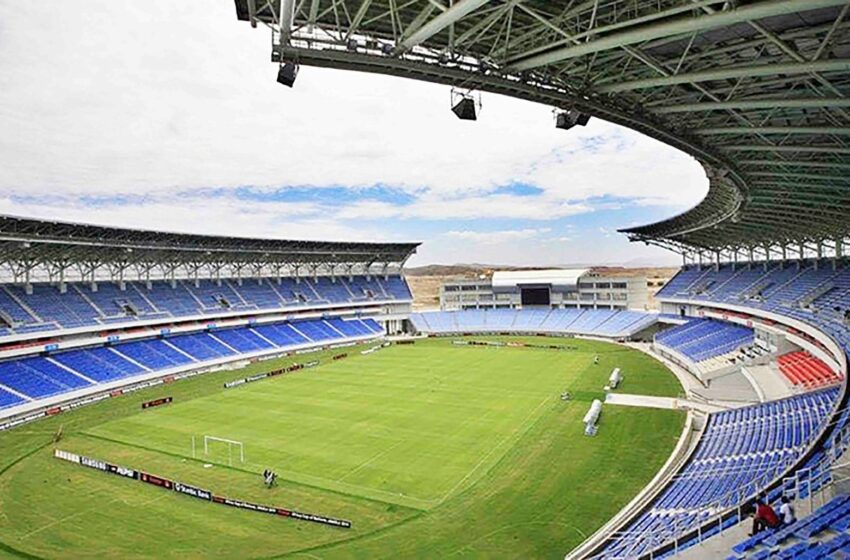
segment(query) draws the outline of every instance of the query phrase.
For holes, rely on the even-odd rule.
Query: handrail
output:
[[[793,467],[806,453],[795,455],[790,455],[769,471],[716,499],[710,504],[696,508],[687,509],[681,512],[698,517],[707,515],[706,519],[699,522],[695,528],[692,523],[683,528],[680,517],[674,518],[673,525],[666,530],[654,531],[647,535],[647,531],[620,531],[612,533],[607,542],[625,541],[627,550],[623,556],[604,551],[588,558],[587,560],[623,560],[640,556],[652,559],[659,548],[673,546],[676,551],[683,536],[697,533],[698,542],[702,542],[702,532],[716,524],[720,533],[725,529],[724,522],[730,518],[730,513],[736,520],[735,525],[746,517],[742,507],[777,480],[777,473],[781,473]],[[831,445],[821,461],[810,467],[799,468],[791,477],[782,477],[783,493],[786,492],[786,481],[794,480],[794,488],[805,487],[810,497],[816,479],[818,485],[823,484],[829,470],[825,468],[834,464],[850,444],[850,423],[839,429],[839,432],[830,436]],[[834,409],[826,420],[820,433],[825,434],[837,422],[841,415],[850,411],[850,406]],[[649,541],[648,551],[635,553],[638,547],[647,544],[647,537]],[[815,446],[814,442],[809,450]]]

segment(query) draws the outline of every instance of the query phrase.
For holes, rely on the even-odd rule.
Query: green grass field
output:
[[[680,389],[672,373],[648,356],[620,346],[591,340],[530,338],[576,348],[563,350],[454,346],[449,339],[421,341],[412,346],[394,346],[372,354],[332,362],[323,354],[321,367],[225,390],[222,382],[286,364],[290,359],[254,364],[241,371],[215,373],[122,397],[0,434],[0,552],[14,557],[203,558],[426,558],[453,557],[560,558],[613,515],[650,480],[670,454],[682,428],[684,415],[672,411],[605,406],[596,438],[584,437],[581,419],[593,398],[601,398],[610,369],[621,367],[625,377],[622,392],[674,397]],[[197,485],[230,497],[349,519],[354,528],[345,530],[227,508],[52,459],[51,439],[60,424],[65,435],[58,447]],[[204,458],[201,441],[204,434],[243,441],[247,461],[230,463],[226,444],[215,444]],[[167,395],[175,396],[175,404],[141,412],[139,402]],[[278,487],[266,490],[259,474],[267,466],[281,474]],[[569,403],[558,398],[565,388],[575,396]],[[192,460],[192,436],[196,437],[198,460]]]

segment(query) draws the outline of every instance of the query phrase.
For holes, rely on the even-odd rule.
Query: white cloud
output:
[[[550,232],[551,228],[531,228],[527,229],[494,231],[490,232],[463,230],[453,230],[446,233],[446,237],[472,242],[478,244],[491,245],[502,244],[508,241],[527,240],[525,239],[536,238],[543,234]]]
[[[324,215],[320,207],[303,203],[279,203],[237,202],[228,197],[218,198],[167,197],[149,200],[131,205],[102,205],[94,209],[83,203],[71,199],[58,201],[52,205],[17,203],[0,196],[0,213],[55,219],[60,214],[62,220],[124,227],[128,226],[128,215],[133,214],[130,222],[133,227],[168,231],[219,235],[228,234],[245,236],[323,240],[338,239],[369,241],[388,238],[385,231],[361,224],[354,225],[337,219],[332,215]]]
[[[202,11],[193,5],[164,1],[80,0],[47,5],[7,3],[0,7],[4,42],[0,54],[0,131],[0,145],[7,161],[0,169],[0,186],[7,192],[69,192],[122,193],[168,191],[175,187],[388,184],[414,189],[426,186],[437,192],[475,191],[522,179],[540,185],[561,201],[603,195],[655,197],[671,176],[679,188],[667,191],[678,203],[689,190],[694,201],[705,188],[697,165],[671,148],[599,120],[567,132],[554,129],[549,108],[488,94],[479,122],[459,122],[448,109],[447,88],[403,79],[305,67],[293,90],[274,82],[275,67],[268,63],[268,34],[236,21],[231,4],[215,2]],[[665,168],[656,185],[633,180],[635,172],[645,172],[663,161]],[[576,152],[587,139],[609,138],[592,154]]]
[[[293,90],[275,83],[275,67],[269,63],[269,33],[237,21],[231,2],[212,2],[205,6],[161,0],[77,0],[70,2],[0,4],[0,211],[44,217],[205,233],[363,239],[397,238],[403,221],[439,219],[442,228],[463,231],[448,220],[488,220],[508,218],[528,222],[516,231],[539,229],[540,222],[621,206],[624,198],[680,210],[699,201],[708,187],[699,165],[689,157],[648,138],[597,119],[567,132],[554,129],[550,108],[494,95],[484,95],[484,108],[477,123],[461,122],[449,110],[449,88],[405,79],[304,67]],[[264,202],[232,196],[234,187],[250,186],[262,191],[288,186],[366,187],[384,184],[411,194],[412,202],[402,204],[374,201]],[[139,204],[105,204],[92,208],[82,198],[86,196],[138,195]],[[496,190],[515,183],[527,183],[543,190],[539,196],[517,196]],[[225,194],[205,199],[200,189],[221,189]],[[438,234],[405,236],[439,243]],[[42,197],[50,195],[60,202],[45,204]],[[520,250],[505,257],[524,259]]]
[[[440,219],[505,218],[536,220],[548,220],[570,216],[590,211],[590,206],[579,203],[572,203],[547,197],[502,195],[451,197],[428,194],[419,198],[415,203],[401,206],[378,201],[360,202],[340,210],[338,217],[349,219],[406,218]]]

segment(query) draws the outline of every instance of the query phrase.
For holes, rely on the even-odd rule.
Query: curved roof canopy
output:
[[[635,129],[692,154],[704,167],[711,183],[707,197],[691,211],[656,224],[623,230],[631,239],[655,243],[686,252],[785,247],[790,244],[842,244],[850,229],[850,1],[841,0],[276,0],[235,0],[238,18],[272,27],[272,60],[388,74],[509,95],[582,112]]]
[[[549,269],[547,270],[517,271],[494,271],[492,278],[492,287],[496,290],[514,290],[523,285],[550,285],[558,291],[575,290],[578,285],[579,278],[588,273],[590,269]]]
[[[166,263],[200,265],[221,263],[309,265],[357,264],[403,264],[414,252],[420,243],[360,243],[288,240],[213,236],[162,232],[40,220],[0,215],[0,262],[70,263],[90,263],[94,265],[122,263]]]

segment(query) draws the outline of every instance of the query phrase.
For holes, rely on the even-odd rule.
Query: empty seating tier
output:
[[[563,309],[488,309],[439,312],[413,313],[410,318],[418,332],[435,334],[505,332],[562,333],[614,337],[622,337],[631,335],[655,323],[658,315],[634,311]]]
[[[800,459],[814,437],[824,429],[834,406],[839,390],[833,388],[811,392],[777,401],[711,414],[697,449],[679,472],[655,498],[648,509],[631,521],[626,529],[609,541],[601,557],[612,559],[635,558],[672,538],[699,526],[718,512],[738,505],[757,493]]]
[[[203,332],[170,335],[156,338],[117,343],[106,346],[60,351],[35,357],[0,361],[0,410],[102,383],[130,381],[136,376],[198,366],[214,361],[314,344],[319,342],[363,339],[380,335],[384,329],[372,319],[352,319],[328,318],[232,328],[209,329]]]
[[[683,325],[679,325],[657,334],[655,338],[655,343],[673,350],[687,357],[695,362],[699,362],[734,351],[739,348],[753,343],[754,334],[752,329],[726,322],[707,319],[694,319]]]
[[[90,283],[68,283],[63,290],[51,284],[31,284],[31,294],[22,285],[0,285],[0,337],[33,332],[131,323],[143,320],[160,320],[172,318],[335,304],[339,305],[372,302],[412,301],[412,295],[404,278],[397,274],[385,277],[356,277],[281,279],[272,278],[236,280],[179,280],[172,283],[166,281],[116,283],[98,283],[95,291]]]
[[[833,371],[827,364],[805,351],[796,351],[778,357],[778,363],[780,370],[789,382],[797,386],[808,388],[824,386],[840,382],[843,376]]]
[[[850,315],[850,267],[845,260],[836,262],[823,260],[744,265],[740,266],[725,265],[716,270],[712,267],[702,268],[690,266],[684,268],[656,294],[656,299],[663,302],[700,301],[725,304],[762,310],[788,317],[810,324],[830,335],[845,348],[850,348],[850,326],[846,323]]]
[[[850,495],[839,495],[807,516],[775,531],[768,530],[757,534],[732,547],[733,554],[727,560],[762,559],[805,559],[818,560],[828,558],[850,558],[850,536],[847,532],[850,527]]]

